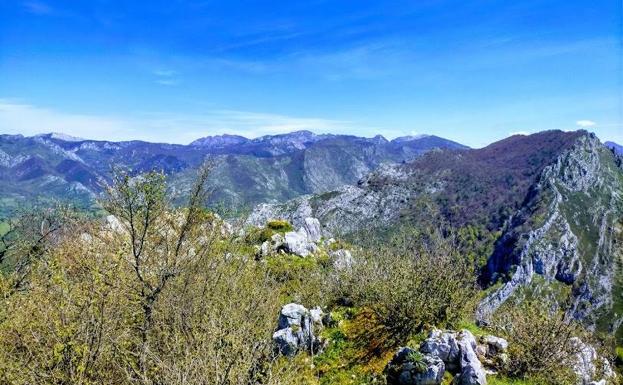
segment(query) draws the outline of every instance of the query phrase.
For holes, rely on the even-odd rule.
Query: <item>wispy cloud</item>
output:
[[[153,70],[153,74],[156,78],[155,82],[158,84],[168,86],[174,86],[180,84],[179,72],[168,69],[159,69],[154,71]]]
[[[357,132],[361,127],[353,122],[323,118],[295,117],[278,114],[228,110],[215,110],[195,115],[189,114],[144,113],[128,117],[123,117],[66,113],[21,102],[0,99],[0,133],[34,135],[45,132],[58,132],[90,139],[109,140],[133,140],[138,139],[157,142],[187,143],[200,137],[227,133],[241,135],[253,138],[264,135],[285,133],[298,130],[309,130],[317,133],[340,132]]]
[[[53,8],[47,4],[42,2],[32,0],[34,1],[25,1],[21,4],[27,12],[38,15],[48,15],[53,13]]]
[[[592,127],[596,125],[596,122],[595,122],[591,120],[580,120],[576,122],[576,124],[577,126],[585,128],[590,127]]]

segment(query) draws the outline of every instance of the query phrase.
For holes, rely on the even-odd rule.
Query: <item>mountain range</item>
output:
[[[96,198],[109,179],[112,167],[127,168],[136,173],[152,170],[161,170],[168,176],[174,197],[188,189],[198,166],[208,159],[214,163],[214,173],[211,179],[212,194],[210,204],[231,209],[252,208],[256,203],[284,201],[305,194],[318,193],[334,189],[346,184],[352,184],[384,163],[411,161],[429,150],[444,148],[463,149],[467,147],[449,140],[433,136],[404,137],[389,141],[381,136],[370,138],[342,135],[318,135],[308,131],[300,131],[287,134],[267,136],[254,139],[231,135],[212,136],[199,139],[188,145],[127,141],[121,142],[88,140],[55,133],[26,137],[19,135],[0,135],[0,175],[4,182],[0,187],[0,212],[5,214],[19,205],[37,201],[66,200],[84,207],[93,207]]]
[[[210,159],[214,168],[209,182],[212,193],[209,204],[246,218],[246,224],[261,226],[271,219],[283,218],[300,227],[308,217],[318,218],[326,236],[347,237],[366,232],[389,233],[403,225],[423,229],[437,227],[456,236],[457,244],[479,271],[479,283],[486,291],[477,313],[482,322],[507,302],[536,297],[568,310],[568,315],[585,323],[591,328],[615,335],[618,341],[623,341],[623,164],[620,145],[610,142],[602,144],[594,134],[583,132],[546,131],[530,135],[515,135],[480,149],[471,149],[458,143],[435,136],[402,137],[390,141],[380,136],[370,138],[342,135],[318,135],[305,131],[250,139],[240,136],[224,135],[201,138],[188,145],[180,145],[135,141],[119,142],[86,140],[53,133],[29,137],[18,135],[0,135],[0,212],[7,214],[18,205],[37,200],[64,200],[93,209],[98,195],[109,180],[112,166],[126,168],[136,173],[157,169],[166,173],[173,198],[188,191],[198,166]]]

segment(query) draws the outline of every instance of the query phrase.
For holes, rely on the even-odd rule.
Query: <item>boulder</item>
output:
[[[273,248],[272,250],[271,244],[269,241],[265,241],[261,244],[260,248],[259,253],[258,253],[260,257],[265,257],[269,256],[272,252]]]
[[[421,344],[420,351],[425,354],[437,357],[443,361],[446,365],[446,369],[452,372],[456,372],[459,367],[459,348],[456,337],[456,333],[450,332],[445,332],[434,328],[430,333],[428,338]]]
[[[455,375],[453,384],[460,385],[486,385],[486,373],[477,353],[478,346],[474,337],[469,331],[464,330],[459,333],[435,329],[430,332],[428,338],[420,345],[420,352],[426,355],[440,359],[444,362],[446,370]],[[502,341],[492,339],[495,343],[499,343],[503,345]],[[484,345],[479,348],[484,350]]]
[[[317,247],[315,243],[309,241],[305,232],[300,230],[296,232],[287,232],[285,235],[284,246],[287,252],[303,257],[305,257],[317,251]]]
[[[404,347],[399,349],[385,369],[386,376],[388,385],[438,385],[442,382],[445,371],[445,366],[443,361],[436,357],[429,355],[423,355],[421,361],[417,363],[413,361],[413,356],[419,353],[408,347]]]
[[[508,347],[508,343],[506,339],[490,335],[480,337],[480,344],[476,347],[476,352],[481,362],[489,369],[493,369],[494,371],[502,367],[508,360],[508,356],[507,351]]]
[[[321,339],[315,334],[315,330],[320,330],[322,326],[323,311],[318,307],[310,310],[299,304],[291,303],[283,306],[279,314],[277,330],[273,333],[273,338],[276,348],[279,353],[289,357],[293,356],[300,351],[305,351],[313,354],[319,351],[321,346]]]
[[[508,341],[502,338],[490,335],[489,335],[482,337],[482,342],[487,346],[489,351],[504,352],[508,349]]]
[[[310,314],[312,322],[317,325],[323,325],[323,319],[325,315],[321,308],[318,306],[310,310]]]
[[[304,219],[303,225],[301,229],[306,235],[308,241],[313,242],[319,242],[322,237],[322,233],[320,223],[318,219],[309,217]]]
[[[458,385],[487,385],[485,370],[476,353],[477,344],[475,339],[471,332],[464,330],[458,335],[457,340],[460,353],[460,373],[456,375],[453,381],[453,384]]]

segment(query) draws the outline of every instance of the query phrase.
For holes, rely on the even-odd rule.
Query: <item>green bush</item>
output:
[[[431,236],[426,246],[416,242],[409,232],[403,232],[387,243],[372,250],[362,251],[358,263],[353,266],[352,274],[341,279],[341,295],[345,297],[343,300],[363,309],[358,315],[360,324],[366,326],[361,328],[358,338],[362,344],[367,344],[369,353],[373,355],[381,355],[403,345],[423,330],[433,326],[442,327],[456,327],[460,322],[473,314],[476,286],[473,266],[458,255],[452,243],[439,236]]]
[[[286,220],[278,219],[272,219],[274,220],[269,220],[266,225],[266,228],[270,229],[276,232],[283,233],[288,232],[293,230],[293,226]]]
[[[558,385],[572,385],[577,383],[577,377],[568,365],[560,364],[568,362],[579,353],[580,347],[573,341],[577,337],[586,338],[585,333],[580,325],[573,321],[566,318],[564,312],[554,312],[543,302],[526,300],[520,304],[508,304],[493,317],[490,327],[494,333],[507,339],[509,343],[509,360],[500,370],[510,378],[525,380],[529,379],[535,384]]]

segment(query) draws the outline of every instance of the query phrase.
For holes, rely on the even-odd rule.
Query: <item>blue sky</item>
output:
[[[445,1],[441,0],[396,1],[338,0],[281,1],[155,0],[150,1],[74,0],[0,0],[0,132],[30,134],[55,131],[88,138],[121,140],[132,139],[185,143],[208,134],[235,133],[253,137],[302,129],[369,136],[379,133],[389,138],[411,134],[435,134],[478,147],[517,132],[587,128],[606,140],[623,141],[622,13],[620,0]]]

